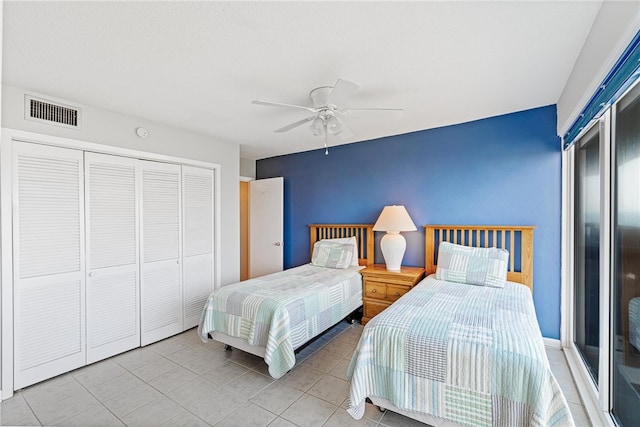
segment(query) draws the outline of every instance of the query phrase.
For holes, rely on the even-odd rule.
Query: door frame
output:
[[[214,289],[219,288],[221,281],[221,185],[221,165],[219,164],[107,145],[9,128],[1,128],[0,151],[0,236],[1,252],[0,283],[1,335],[0,351],[0,402],[13,396],[14,387],[13,372],[14,359],[13,332],[13,298],[13,252],[12,231],[13,201],[12,195],[13,181],[13,141],[27,142],[113,155],[206,168],[213,170],[214,176],[214,219],[213,223],[214,245]]]
[[[239,191],[240,206],[240,281],[245,280],[249,278],[249,268],[250,270],[249,259],[250,258],[249,249],[249,182],[254,180],[255,178],[240,176],[240,193]],[[242,187],[245,183],[246,197],[246,203],[243,203],[243,194]]]
[[[607,162],[610,162],[610,126],[611,122],[609,110],[583,130],[572,147],[563,151],[562,157],[563,181],[563,248],[562,295],[563,321],[561,325],[561,338],[565,356],[590,419],[598,424],[612,426],[614,425],[607,409],[609,405],[609,393],[600,393],[599,389],[608,390],[610,382],[609,355],[610,330],[607,321],[610,314],[609,277],[609,270],[605,259],[610,240],[610,230],[607,226],[601,227],[600,244],[601,252],[599,262],[600,274],[599,278],[600,294],[600,330],[599,387],[592,381],[591,376],[575,344],[574,306],[575,264],[575,181],[577,146],[582,138],[594,128],[599,126],[600,164],[600,218],[601,222],[609,219],[611,194],[610,189],[610,169]]]

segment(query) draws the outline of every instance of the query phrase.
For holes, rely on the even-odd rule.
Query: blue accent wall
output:
[[[322,149],[258,160],[256,164],[256,178],[284,177],[284,265],[288,268],[309,262],[309,234],[307,225],[313,223],[374,223],[385,205],[404,205],[419,231],[403,233],[408,243],[402,265],[424,266],[424,224],[533,225],[537,227],[534,233],[534,303],[543,336],[558,339],[560,335],[561,155],[561,142],[556,133],[556,106],[552,105],[471,122],[357,143],[331,147],[326,157]],[[384,234],[376,232],[376,263],[383,263],[378,241]],[[321,139],[309,138],[311,143],[321,145]]]

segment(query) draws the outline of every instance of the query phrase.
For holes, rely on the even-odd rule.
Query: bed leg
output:
[[[348,323],[353,325],[354,324],[359,321],[362,317],[362,307],[360,307],[349,314],[345,319]]]
[[[233,347],[231,347],[231,346],[227,344],[226,346],[225,344],[225,351],[232,351]]]
[[[344,319],[350,324],[355,324],[356,322],[356,317],[355,313],[351,313]]]

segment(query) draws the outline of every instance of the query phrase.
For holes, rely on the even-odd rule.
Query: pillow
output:
[[[463,246],[442,241],[439,246],[438,262],[436,273],[436,278],[442,280],[491,287],[504,287],[506,281],[509,252],[503,249],[495,248],[479,248]]]
[[[351,245],[325,241],[315,242],[312,256],[311,263],[316,266],[340,269],[347,269],[350,265],[353,254],[353,250]]]
[[[350,265],[355,266],[359,265],[358,261],[359,257],[357,240],[355,236],[347,238],[324,239],[322,241],[334,242],[344,244],[351,244],[353,247],[353,253]]]

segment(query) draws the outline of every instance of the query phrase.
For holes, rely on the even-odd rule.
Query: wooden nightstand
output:
[[[401,267],[401,272],[393,272],[387,271],[385,265],[375,264],[359,271],[363,277],[363,310],[362,325],[366,324],[369,320],[384,310],[408,291],[424,277],[425,269],[420,267]]]

